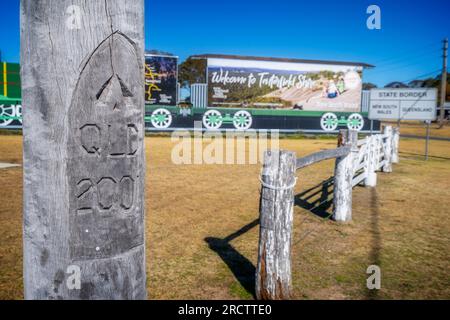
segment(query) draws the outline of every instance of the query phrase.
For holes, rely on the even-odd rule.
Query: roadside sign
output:
[[[370,92],[369,119],[374,120],[428,120],[432,121],[436,119],[437,97],[438,93],[436,88],[421,88],[417,89],[407,88],[405,89],[372,89]]]

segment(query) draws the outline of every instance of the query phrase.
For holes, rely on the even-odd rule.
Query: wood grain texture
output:
[[[393,128],[392,149],[392,163],[396,164],[399,163],[399,147],[400,131],[399,127],[395,127]]]
[[[384,158],[385,162],[382,171],[388,173],[392,172],[392,131],[392,126],[387,126],[384,128],[384,132],[383,132],[386,137],[383,143],[384,151]]]
[[[367,187],[376,187],[377,181],[377,175],[376,173],[379,156],[378,152],[379,150],[378,145],[378,141],[376,136],[369,136],[367,143],[367,157],[366,174],[366,178],[363,184]]]
[[[335,163],[334,186],[334,192],[333,203],[334,205],[332,218],[336,221],[341,222],[349,222],[352,218],[352,184],[354,172],[353,167],[355,154],[357,155],[358,150],[357,145],[357,132],[355,131],[341,130],[338,140],[338,145],[343,146],[348,146],[351,148],[351,152],[347,155],[337,158]]]
[[[143,196],[145,163],[143,146],[144,78],[143,66],[144,36],[144,0],[125,1],[113,0],[96,1],[68,0],[21,0],[21,68],[24,129],[24,282],[26,299],[146,299]],[[81,287],[78,291],[65,285],[69,275],[66,270],[73,265],[79,266],[81,271]],[[79,9],[79,27],[74,27],[69,24],[74,6]]]
[[[295,153],[286,151],[266,151],[264,158],[264,164],[262,176],[263,182],[267,185],[262,187],[260,205],[260,233],[258,257],[258,261],[256,271],[256,281],[255,290],[257,299],[262,300],[278,300],[289,299],[291,295],[292,282],[291,269],[291,245],[293,222],[293,204],[294,200],[293,187],[287,189],[286,187],[292,186],[295,178],[296,164],[296,157]]]
[[[351,147],[349,146],[345,146],[329,150],[325,150],[306,156],[302,158],[297,159],[296,164],[297,170],[306,167],[315,163],[334,158],[341,157],[347,155],[351,152]]]

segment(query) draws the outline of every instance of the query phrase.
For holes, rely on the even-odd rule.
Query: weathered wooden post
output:
[[[392,163],[399,163],[399,140],[400,136],[399,127],[395,127],[393,128],[392,137],[393,135],[392,142]]]
[[[380,167],[380,165],[383,160],[381,155],[383,154],[383,159],[384,157],[384,150],[383,135],[381,134],[379,134],[375,136],[377,138],[375,139],[376,143],[376,166],[377,170],[375,171],[382,171],[382,167]]]
[[[382,167],[383,171],[388,173],[392,172],[392,126],[386,126],[384,129],[385,143],[381,142],[384,144],[384,158],[385,160],[383,168]]]
[[[260,232],[258,258],[256,273],[256,281],[255,290],[257,299],[264,300],[277,300],[290,299],[291,293],[291,243],[293,223],[293,217],[294,189],[296,181],[295,175],[296,171],[296,157],[295,153],[286,151],[267,151],[264,156],[264,165],[261,179],[262,185],[260,205]]]
[[[21,67],[24,125],[24,281],[25,299],[146,299],[144,232],[144,183],[145,167],[143,139],[144,135],[144,63],[143,59],[144,37],[144,0],[129,1],[115,0],[94,1],[72,0],[21,0]]]
[[[350,131],[344,129],[340,131],[338,142],[338,147],[351,144],[352,150],[347,156],[337,157],[335,165],[334,186],[334,199],[333,197],[334,208],[332,217],[335,221],[344,222],[349,222],[352,218],[352,184],[354,172],[353,166],[355,150],[357,153],[357,132],[352,130]]]
[[[376,167],[379,156],[378,152],[379,148],[378,141],[376,137],[377,136],[371,136],[368,138],[367,147],[367,152],[368,156],[366,168],[366,178],[363,184],[367,187],[376,187],[377,181]]]

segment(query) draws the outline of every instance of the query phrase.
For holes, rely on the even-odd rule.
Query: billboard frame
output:
[[[172,58],[176,60],[176,69],[175,86],[175,90],[174,105],[162,104],[161,105],[168,106],[174,106],[178,105],[178,98],[179,94],[178,89],[179,66],[179,56],[167,54],[161,53],[163,54],[153,53],[148,52],[150,53],[145,52],[144,55],[144,62],[146,65],[146,57],[151,57]],[[145,104],[154,105],[160,105],[159,103],[152,104],[145,100]],[[144,86],[146,86],[146,79],[144,74]]]

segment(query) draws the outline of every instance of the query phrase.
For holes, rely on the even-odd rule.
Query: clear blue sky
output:
[[[356,61],[374,64],[378,67],[365,72],[364,81],[384,85],[393,80],[405,81],[441,69],[441,39],[450,36],[450,0],[379,0],[375,1],[359,0],[228,0],[224,1],[190,0],[146,0],[146,48],[167,51],[179,56],[182,61],[190,55],[204,53],[217,53],[332,60]],[[19,0],[11,0],[2,2],[1,43],[2,59],[11,62],[19,62]],[[370,4],[377,4],[381,9],[381,30],[369,30],[366,26],[367,15],[366,10]]]

